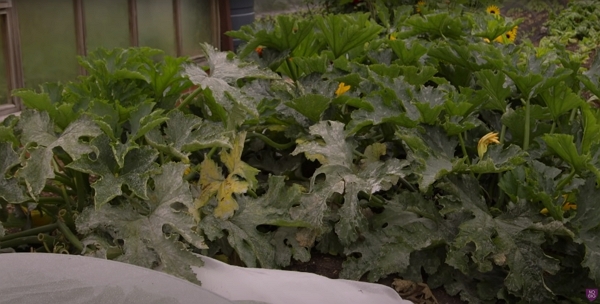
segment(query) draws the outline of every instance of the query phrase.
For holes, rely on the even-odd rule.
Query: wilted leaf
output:
[[[198,209],[206,205],[213,196],[216,196],[217,202],[217,206],[214,210],[215,217],[225,220],[231,217],[238,208],[238,204],[233,195],[244,193],[249,189],[255,188],[258,182],[255,178],[259,171],[241,160],[245,138],[245,133],[241,133],[236,136],[233,147],[230,152],[221,151],[220,156],[222,161],[228,169],[229,174],[225,178],[216,163],[209,158],[205,158],[200,167],[200,195],[196,201],[195,208]],[[193,215],[199,220],[199,214],[197,210]]]

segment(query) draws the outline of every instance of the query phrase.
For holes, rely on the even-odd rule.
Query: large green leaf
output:
[[[347,245],[353,242],[358,238],[359,232],[366,230],[366,219],[362,213],[358,197],[359,192],[363,191],[370,195],[381,190],[386,190],[398,182],[398,178],[406,175],[401,171],[408,164],[397,159],[391,159],[385,162],[379,161],[372,161],[358,167],[353,164],[353,145],[351,141],[345,139],[342,123],[330,121],[323,121],[311,127],[311,134],[322,136],[324,144],[314,141],[299,143],[292,154],[304,153],[308,159],[317,159],[323,166],[316,170],[311,180],[311,193],[303,199],[303,204],[297,214],[307,215],[313,224],[320,225],[323,218],[323,212],[326,208],[326,201],[333,192],[343,195],[343,204],[336,213],[341,217],[335,225],[335,231],[340,239],[341,243]],[[327,187],[316,184],[317,178],[321,174],[325,175]]]
[[[15,116],[9,116],[4,119],[0,125],[0,142],[8,142],[12,143],[15,147],[20,145],[20,143],[14,133],[15,127],[17,124],[19,119]]]
[[[419,117],[418,109],[414,109],[417,115],[416,119],[411,118],[410,114],[404,110],[401,104],[387,100],[383,97],[379,95],[370,95],[364,99],[369,102],[373,108],[371,109],[361,109],[353,111],[351,115],[352,119],[347,126],[349,135],[360,131],[361,128],[372,125],[379,125],[383,123],[391,123],[402,126],[413,127],[417,125]]]
[[[410,65],[415,66],[419,66],[419,61],[423,55],[427,54],[427,48],[421,44],[419,40],[414,39],[412,40],[397,40],[389,41],[388,43],[390,47],[394,52],[398,58],[394,63],[401,65],[409,66]]]
[[[460,43],[449,41],[451,42],[442,42],[428,50],[428,54],[441,62],[445,62],[465,68],[470,71],[474,72],[483,69],[497,69],[499,62],[496,58],[502,58],[502,53],[495,47],[488,44],[458,44]]]
[[[507,99],[511,94],[511,90],[509,84],[506,79],[506,75],[502,72],[485,69],[474,73],[477,79],[477,82],[487,94],[490,102],[485,103],[484,107],[504,112],[506,111],[507,103]]]
[[[505,282],[509,291],[522,297],[534,299],[539,303],[550,300],[554,296],[544,283],[544,277],[548,274],[555,274],[559,269],[559,261],[545,254],[541,247],[545,240],[543,233],[531,230],[535,226],[529,217],[508,215],[496,218],[492,217],[482,197],[479,193],[477,181],[468,176],[462,177],[450,178],[439,187],[452,196],[451,200],[457,200],[463,206],[463,210],[472,213],[473,218],[462,223],[459,227],[459,232],[449,250],[446,262],[467,275],[471,275],[473,266],[477,267],[478,272],[489,272],[496,266],[507,268],[509,272]]]
[[[516,65],[506,65],[503,71],[505,73],[513,80],[525,100],[530,99],[540,93],[556,85],[567,78],[571,73],[572,71],[562,67],[559,67],[553,64],[547,64],[542,56],[538,56],[532,53],[527,58],[526,62]]]
[[[77,219],[76,223],[78,232],[82,234],[103,233],[110,236],[109,242],[113,244],[122,244],[123,255],[119,256],[116,260],[150,268],[159,267],[165,272],[199,284],[197,279],[190,266],[203,266],[200,258],[192,254],[186,244],[179,240],[180,237],[197,249],[207,249],[203,238],[195,232],[196,224],[189,212],[193,207],[193,200],[188,183],[182,178],[185,164],[168,163],[162,167],[162,173],[153,177],[154,189],[148,190],[148,198],[145,202],[147,209],[134,208],[131,204],[114,205],[106,204],[96,208],[92,207],[86,208]]]
[[[14,167],[20,164],[19,155],[13,150],[11,143],[0,142],[0,197],[9,203],[14,204],[20,203],[28,199],[26,190],[22,187],[10,171]]]
[[[333,53],[334,59],[346,54],[353,49],[363,45],[367,42],[374,40],[382,29],[379,25],[368,20],[368,14],[343,15],[337,14],[331,14],[316,19],[316,24],[319,28],[323,37],[329,48]]]
[[[468,167],[472,172],[480,174],[485,173],[496,173],[513,170],[515,168],[519,165],[525,162],[526,152],[519,147],[511,144],[508,148],[504,149],[502,145],[494,145],[489,147],[483,159],[481,159],[476,163]]]
[[[427,14],[422,16],[417,14],[410,17],[406,22],[406,24],[412,26],[412,35],[427,34],[434,38],[442,37],[446,38],[457,39],[465,35],[462,22],[461,17],[453,16],[446,12],[441,12],[443,13]]]
[[[190,65],[186,66],[184,74],[195,84],[200,86],[203,89],[210,89],[213,98],[227,111],[231,111],[235,102],[247,112],[255,116],[258,116],[257,106],[250,97],[245,96],[236,84],[239,79],[246,78],[277,79],[281,77],[270,70],[262,69],[255,65],[242,62],[236,58],[230,58],[229,54],[225,52],[218,52],[211,46],[207,44],[201,44],[202,48],[207,57],[208,61],[209,72],[208,73],[199,67],[194,65]]]
[[[292,256],[292,252],[287,250],[307,251],[307,247],[294,244],[298,229],[292,229],[291,233],[284,237],[276,232],[261,232],[257,228],[264,225],[269,225],[289,227],[310,227],[310,224],[302,219],[293,219],[290,214],[290,208],[298,203],[302,194],[300,185],[286,186],[285,177],[279,176],[269,176],[268,189],[266,193],[257,198],[251,198],[243,196],[238,197],[239,209],[234,216],[226,220],[220,219],[210,214],[204,217],[198,226],[210,241],[226,236],[229,243],[236,251],[247,267],[255,267],[274,268],[288,265]],[[285,246],[287,252],[276,252]],[[291,244],[292,249],[283,245],[286,243]]]
[[[31,155],[22,168],[18,171],[17,175],[24,180],[32,197],[37,198],[39,194],[45,186],[47,179],[55,177],[52,163],[54,154],[53,149],[60,146],[73,159],[79,159],[82,155],[98,151],[97,149],[84,141],[97,136],[101,134],[101,130],[97,126],[90,118],[83,116],[78,119],[69,125],[61,135],[54,132],[54,125],[50,120],[49,115],[45,112],[39,112],[32,110],[26,110],[21,114],[21,118],[17,127],[22,132],[21,137],[21,142],[25,145],[30,146],[34,144],[38,146],[31,151]]]
[[[559,82],[559,83],[545,90],[541,91],[540,95],[548,108],[553,117],[555,121],[558,120],[561,115],[581,106],[585,103],[583,99],[576,94],[567,86],[565,82]]]
[[[131,150],[124,158],[124,165],[121,169],[114,158],[108,137],[104,136],[99,136],[92,141],[92,145],[98,150],[95,154],[82,157],[67,165],[69,168],[97,176],[98,180],[91,185],[95,191],[94,198],[97,209],[112,199],[123,194],[122,189],[124,185],[137,196],[143,199],[148,199],[148,181],[150,177],[157,173],[158,166],[154,161],[158,156],[158,152],[147,146]]]
[[[573,135],[563,134],[545,134],[542,138],[551,149],[561,158],[572,166],[574,170],[578,172],[582,172],[588,165],[589,161],[589,157],[585,155],[581,155],[575,145]]]
[[[600,192],[596,185],[595,179],[588,179],[583,187],[579,188],[579,195],[577,201],[577,212],[573,222],[578,231],[576,242],[583,244],[585,247],[585,256],[581,265],[590,269],[589,277],[598,282],[600,281],[600,244],[598,237],[600,230],[600,223],[597,218],[600,218],[600,208],[598,208],[598,199]]]
[[[138,105],[130,114],[129,122],[130,130],[127,135],[127,140],[124,144],[118,139],[111,142],[112,150],[120,168],[124,167],[125,158],[131,150],[139,148],[139,146],[136,142],[136,140],[142,137],[151,130],[156,128],[169,119],[163,114],[164,110],[158,109],[153,111],[154,103],[150,102],[145,102]]]
[[[432,202],[415,193],[404,192],[385,205],[383,211],[369,219],[371,230],[362,233],[364,239],[348,246],[344,251],[349,257],[344,263],[340,277],[348,279],[358,280],[368,272],[367,279],[372,282],[393,273],[405,274],[410,265],[412,253],[421,249],[442,244],[447,236],[446,227],[442,227],[442,218]],[[357,252],[360,257],[354,257]]]
[[[51,98],[50,94],[52,90],[52,84],[46,84],[41,86],[42,92],[38,93],[26,89],[22,89],[15,92],[13,94],[21,99],[26,107],[30,109],[34,109],[47,112],[51,119],[61,128],[65,128],[78,117],[78,114],[73,110],[74,104],[67,103],[59,97],[57,98]],[[62,89],[61,85],[58,89]]]
[[[578,79],[584,84],[587,89],[599,98],[600,98],[600,52],[596,52],[596,56],[592,62],[593,63],[589,70],[585,72],[581,75],[578,75]]]
[[[458,144],[458,140],[453,137],[448,137],[443,129],[435,127],[428,127],[420,132],[418,129],[403,129],[395,134],[402,140],[407,152],[407,158],[411,163],[410,172],[418,176],[419,188],[422,192],[426,192],[434,182],[452,171],[457,160],[454,157],[454,150]]]
[[[285,103],[287,106],[292,108],[311,120],[311,121],[316,122],[320,121],[322,114],[328,109],[331,102],[331,99],[325,96],[318,94],[308,94]]]
[[[194,115],[185,114],[178,110],[169,112],[167,116],[168,120],[165,127],[163,128],[164,136],[159,129],[153,129],[144,135],[149,144],[163,152],[180,159],[186,163],[189,163],[189,158],[190,152],[213,147],[231,148],[230,140],[226,135],[224,129],[221,124],[204,121],[200,118]]]
[[[289,51],[293,51],[314,32],[314,20],[310,19],[299,19],[289,15],[282,14],[276,17],[274,25],[267,22],[256,22],[250,26],[244,26],[238,31],[231,31],[226,33],[230,36],[244,40],[248,42],[240,51],[240,57],[246,57],[258,47],[262,46],[267,48],[271,48],[280,52]]]
[[[307,141],[301,140],[296,147],[292,154],[293,155],[304,153],[308,160],[317,160],[323,165],[339,165],[348,168],[352,166],[354,145],[351,139],[346,139],[344,132],[344,124],[336,121],[322,121],[310,127],[310,134],[321,137],[324,142],[314,141]]]

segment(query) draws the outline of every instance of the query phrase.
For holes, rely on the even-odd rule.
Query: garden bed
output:
[[[418,290],[405,298],[431,300],[426,282],[440,302],[496,303],[524,301],[544,303],[583,302],[585,288],[594,288],[599,278],[597,234],[599,213],[596,200],[600,178],[600,112],[593,103],[600,94],[600,62],[589,62],[588,54],[599,42],[548,24],[549,35],[531,43],[514,39],[528,27],[498,12],[498,8],[467,8],[454,3],[389,7],[348,1],[342,9],[367,12],[347,15],[279,16],[263,20],[230,34],[248,43],[234,56],[203,44],[207,66],[196,66],[184,58],[172,58],[148,48],[99,50],[80,60],[88,75],[68,84],[49,83],[36,90],[16,91],[27,107],[20,117],[8,117],[0,127],[0,204],[0,246],[37,251],[65,252],[118,260],[152,268],[198,283],[189,266],[201,266],[198,253],[239,265],[315,272],[329,277],[378,282]],[[25,227],[21,234],[7,234],[3,227]],[[567,49],[564,40],[577,46]],[[50,223],[34,222],[49,217]],[[512,8],[523,16],[530,13]]]

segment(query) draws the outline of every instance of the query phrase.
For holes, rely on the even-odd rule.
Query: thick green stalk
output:
[[[470,157],[468,156],[465,144],[462,133],[459,133],[458,135],[461,148],[463,155],[467,160],[467,162],[470,166],[471,162]]]
[[[2,242],[0,242],[0,248],[6,248],[17,247],[23,245],[39,245],[43,244],[43,242],[39,240],[37,235],[33,236],[29,236],[17,238]]]
[[[364,191],[360,191],[358,194],[358,196],[360,199],[364,199],[370,202],[375,204],[377,207],[381,207],[385,205],[385,200],[382,199],[372,194],[368,194],[368,193]]]
[[[173,109],[180,109],[183,107],[187,106],[194,98],[200,94],[203,90],[201,86],[200,86],[196,89],[189,95],[177,106]],[[171,111],[173,111],[172,109]]]
[[[295,142],[293,140],[289,142],[284,144],[280,144],[275,142],[266,136],[260,133],[250,132],[251,133],[247,133],[247,137],[255,137],[260,139],[264,142],[270,146],[279,150],[284,150],[294,146]]]
[[[502,145],[504,143],[505,135],[507,128],[507,126],[503,124],[502,125],[500,135],[500,136],[499,140]]]
[[[64,185],[69,187],[73,189],[76,188],[76,185],[72,183],[74,182],[68,176],[55,172],[55,176],[53,179],[59,182]]]
[[[211,148],[211,149],[207,155],[206,158],[211,159],[215,152],[216,152],[217,148],[218,147],[215,147]]]
[[[529,97],[526,101],[525,105],[526,109],[525,120],[525,129],[524,133],[523,150],[528,150],[530,138],[530,125],[531,117],[530,119],[531,113],[531,108],[530,101]]]
[[[87,206],[88,191],[87,181],[84,178],[83,173],[76,171],[74,173],[76,186],[77,196],[77,210],[81,212],[83,208]]]
[[[66,225],[65,223],[59,220],[57,222],[59,230],[62,232],[65,237],[77,251],[79,253],[83,252],[84,248],[83,244],[80,241],[71,231]]]
[[[19,232],[6,235],[2,237],[0,237],[0,243],[13,239],[26,237],[29,236],[33,236],[37,235],[41,233],[47,233],[52,231],[58,228],[58,224],[57,223],[53,223],[53,224],[46,225],[39,227]]]

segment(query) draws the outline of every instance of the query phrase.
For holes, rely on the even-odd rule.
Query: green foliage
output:
[[[72,252],[116,259],[147,267],[156,267],[195,282],[188,266],[202,263],[189,252],[220,255],[252,267],[276,268],[289,265],[292,260],[309,261],[311,250],[344,256],[342,278],[377,280],[392,274],[440,287],[472,303],[520,302],[555,303],[583,301],[582,290],[600,283],[597,194],[600,174],[599,110],[584,101],[582,87],[597,95],[598,64],[581,73],[582,60],[563,48],[549,49],[484,40],[519,23],[466,11],[462,5],[429,5],[417,14],[412,6],[386,7],[394,1],[368,1],[380,7],[376,14],[332,15],[303,19],[282,16],[246,27],[230,34],[248,42],[238,56],[203,45],[206,67],[167,57],[154,61],[155,51],[147,49],[100,51],[80,61],[90,74],[66,85],[46,84],[37,92],[25,90],[16,92],[30,109],[0,124],[0,203],[38,208],[80,235],[64,233]],[[5,226],[18,222],[19,212],[1,217]]]

